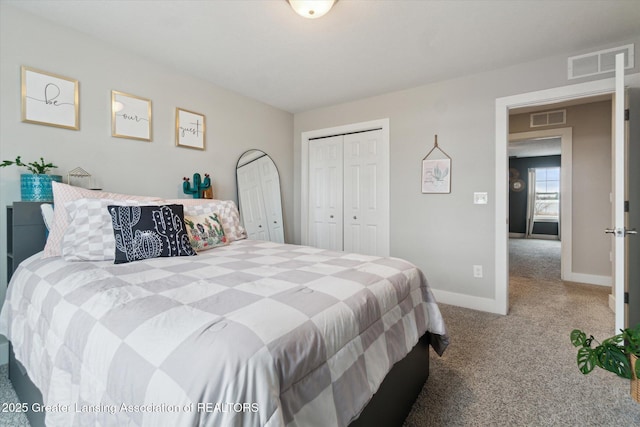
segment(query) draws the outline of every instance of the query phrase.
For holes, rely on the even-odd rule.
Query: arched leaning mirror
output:
[[[267,154],[260,150],[253,149],[244,152],[238,161],[236,171],[239,207],[241,218],[249,239],[263,240],[284,243],[284,237],[280,186],[278,171],[274,162]]]

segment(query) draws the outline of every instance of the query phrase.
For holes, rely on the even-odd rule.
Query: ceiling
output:
[[[37,0],[0,0],[8,4],[77,30],[214,84],[293,113],[299,112],[507,66],[567,52],[575,52],[639,36],[640,4],[638,0],[577,1],[573,0],[452,1],[418,0],[339,0],[331,11],[321,19],[309,20],[295,14],[285,0],[213,0],[207,1]]]

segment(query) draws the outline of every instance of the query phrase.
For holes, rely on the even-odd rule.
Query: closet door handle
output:
[[[354,215],[353,218],[355,220],[357,220],[357,216]]]
[[[333,219],[334,217],[334,215],[330,215],[330,218]]]

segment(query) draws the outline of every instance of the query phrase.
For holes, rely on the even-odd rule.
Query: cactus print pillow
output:
[[[224,230],[217,213],[213,212],[205,215],[194,215],[196,216],[185,215],[184,221],[191,245],[197,252],[229,244],[229,240],[225,235]]]
[[[184,223],[183,205],[141,206],[127,206],[109,205],[108,209],[111,216],[116,248],[114,264],[125,263],[140,260],[159,257],[190,256],[197,254],[190,244]]]
[[[240,217],[236,204],[230,200],[198,199],[175,199],[171,200],[164,200],[163,204],[181,204],[185,206],[185,216],[192,216],[208,214],[210,212],[216,212],[225,234],[226,238],[231,242],[247,238],[246,232],[241,224]]]

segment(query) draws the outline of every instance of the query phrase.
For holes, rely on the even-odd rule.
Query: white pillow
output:
[[[46,226],[47,231],[50,231],[51,227],[53,223],[53,218],[54,214],[53,205],[49,203],[45,203],[40,205],[41,212],[45,226]]]
[[[119,201],[124,200],[135,200],[148,202],[159,201],[159,198],[121,194],[91,190],[60,183],[53,181],[52,186],[55,206],[52,226],[49,233],[44,250],[43,258],[58,256],[62,255],[61,243],[68,224],[68,217],[65,204],[74,200],[85,198],[96,199],[111,199]]]
[[[67,261],[99,261],[115,259],[115,241],[111,216],[107,207],[114,204],[125,206],[155,205],[159,203],[145,201],[83,198],[71,201],[64,204],[67,215],[68,225],[63,236],[61,247],[62,257]]]

